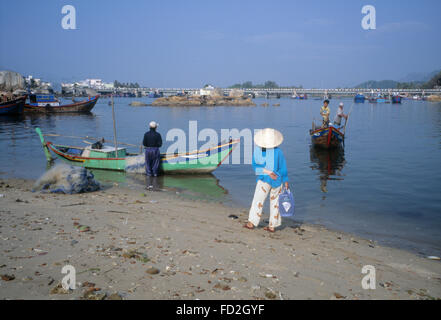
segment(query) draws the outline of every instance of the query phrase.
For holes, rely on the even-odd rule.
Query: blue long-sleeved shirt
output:
[[[264,152],[260,147],[256,147],[254,150],[252,165],[254,169],[257,176],[257,180],[261,180],[271,185],[272,188],[278,188],[282,183],[289,182],[287,167],[285,158],[281,149],[277,148],[271,149],[266,149]],[[279,177],[275,180],[271,179],[271,177],[263,172],[263,169],[266,169],[275,173]]]

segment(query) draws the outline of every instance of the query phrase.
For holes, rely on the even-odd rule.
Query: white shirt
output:
[[[334,124],[341,125],[341,120],[343,116],[343,110],[340,108],[338,108],[337,113],[334,120]]]

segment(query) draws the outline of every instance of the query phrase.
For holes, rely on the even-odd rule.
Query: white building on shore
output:
[[[62,87],[67,88],[85,88],[98,89],[113,89],[115,84],[111,83],[106,83],[101,80],[103,79],[85,79],[87,80],[82,80],[77,82],[71,83],[62,83]]]

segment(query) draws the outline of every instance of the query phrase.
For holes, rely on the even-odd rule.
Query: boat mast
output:
[[[115,158],[119,157],[118,156],[117,138],[116,129],[116,124],[114,108],[114,94],[112,93],[111,99],[112,99],[111,103],[112,105],[112,109],[113,127],[114,136],[115,154]]]

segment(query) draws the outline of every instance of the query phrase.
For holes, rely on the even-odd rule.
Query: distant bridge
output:
[[[353,96],[359,93],[368,94],[372,92],[376,93],[387,94],[395,93],[413,95],[422,95],[441,94],[441,88],[435,89],[356,89],[352,88],[338,89],[324,89],[318,88],[306,89],[278,88],[274,89],[266,88],[255,88],[253,89],[241,89],[247,94],[251,94],[256,96],[273,97],[277,96],[284,97],[288,96],[304,94],[311,96],[323,97],[327,94],[333,96]],[[151,91],[158,91],[163,92],[164,95],[169,96],[184,92],[188,94],[195,94],[199,93],[200,88],[117,88],[115,89],[108,89],[96,90],[99,94],[124,93],[140,94],[144,95]],[[223,91],[226,94],[235,89],[224,88]]]

